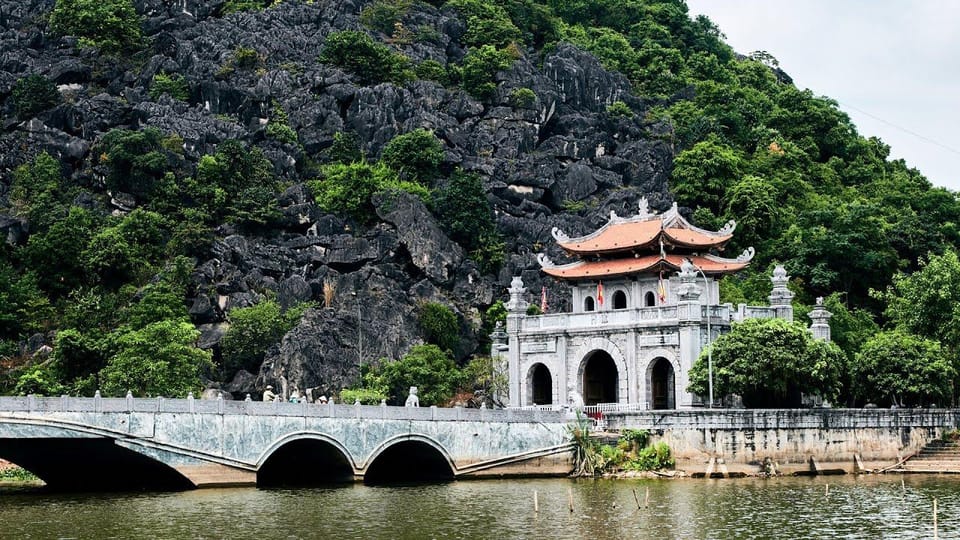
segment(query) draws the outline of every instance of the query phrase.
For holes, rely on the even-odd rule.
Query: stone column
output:
[[[827,341],[831,341],[831,330],[829,325],[829,321],[833,314],[823,306],[823,297],[816,297],[816,304],[808,315],[811,320],[810,330],[815,339]]]
[[[522,298],[527,291],[520,276],[513,278],[509,290],[510,298],[506,306],[507,311],[508,357],[509,401],[510,406],[517,407],[522,405],[520,362],[520,335],[522,328],[522,324],[529,303]]]
[[[509,355],[508,334],[506,333],[502,322],[498,321],[494,331],[490,334],[491,346],[490,355],[494,377],[498,373],[503,373],[504,364],[508,362]],[[503,396],[498,391],[495,395],[491,396],[496,402],[503,402]]]
[[[771,279],[773,285],[769,299],[770,306],[775,308],[776,317],[789,321],[793,321],[793,313],[792,300],[795,294],[787,288],[789,277],[783,265],[778,264],[773,272]]]
[[[674,374],[675,386],[679,391],[675,392],[677,408],[692,408],[694,395],[686,391],[688,372],[700,354],[701,348],[701,337],[702,310],[700,300],[702,289],[696,284],[697,274],[690,260],[684,260],[679,273],[680,284],[677,288],[677,308],[679,327],[679,358],[680,370]]]

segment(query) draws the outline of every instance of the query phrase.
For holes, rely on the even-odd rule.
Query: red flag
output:
[[[542,313],[546,313],[548,308],[547,297],[547,291],[545,286],[542,286],[540,308]]]
[[[599,283],[598,281],[597,292],[597,298],[598,304],[602,307],[604,301],[603,292],[603,288],[602,281],[600,281]]]

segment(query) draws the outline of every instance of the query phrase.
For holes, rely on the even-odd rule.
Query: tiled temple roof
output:
[[[609,278],[664,270],[679,271],[684,259],[689,259],[706,274],[724,274],[738,271],[747,267],[755,252],[750,248],[734,260],[710,255],[694,255],[672,254],[664,255],[656,254],[599,261],[579,261],[564,265],[555,265],[544,255],[540,255],[538,259],[545,273],[558,279],[573,280]]]
[[[666,212],[660,215],[650,212],[645,199],[641,199],[639,213],[635,216],[623,219],[611,211],[611,218],[605,225],[593,233],[577,238],[570,238],[557,228],[553,229],[553,236],[558,241],[558,245],[570,253],[580,255],[592,255],[611,254],[621,252],[633,252],[646,248],[654,247],[659,250],[661,245],[682,247],[704,251],[714,248],[722,248],[732,237],[736,224],[732,220],[718,231],[710,231],[693,226],[679,214],[676,203]]]

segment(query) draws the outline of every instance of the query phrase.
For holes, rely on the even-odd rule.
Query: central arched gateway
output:
[[[608,352],[601,350],[597,350],[589,354],[584,361],[582,371],[582,396],[586,405],[593,405],[601,403],[618,403],[619,373],[615,362]]]
[[[647,370],[647,380],[650,391],[649,400],[652,409],[672,409],[676,408],[675,396],[675,379],[674,370],[672,364],[664,358],[660,357],[652,361]]]
[[[329,441],[310,435],[284,442],[281,446],[275,449],[259,467],[257,473],[257,487],[298,487],[350,482],[354,480],[353,468],[344,452]]]
[[[537,363],[532,367],[528,376],[528,383],[530,403],[538,405],[549,405],[553,403],[553,389],[552,378],[549,370],[543,363]]]

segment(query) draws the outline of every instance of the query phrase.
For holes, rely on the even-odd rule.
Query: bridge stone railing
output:
[[[41,397],[32,396],[0,397],[0,413],[33,413],[82,412],[113,413],[168,413],[340,418],[399,420],[455,421],[477,421],[515,423],[541,422],[550,423],[568,422],[568,418],[563,411],[503,409],[481,409],[426,407],[417,408],[381,405],[323,404],[248,401],[151,398],[119,398]]]

